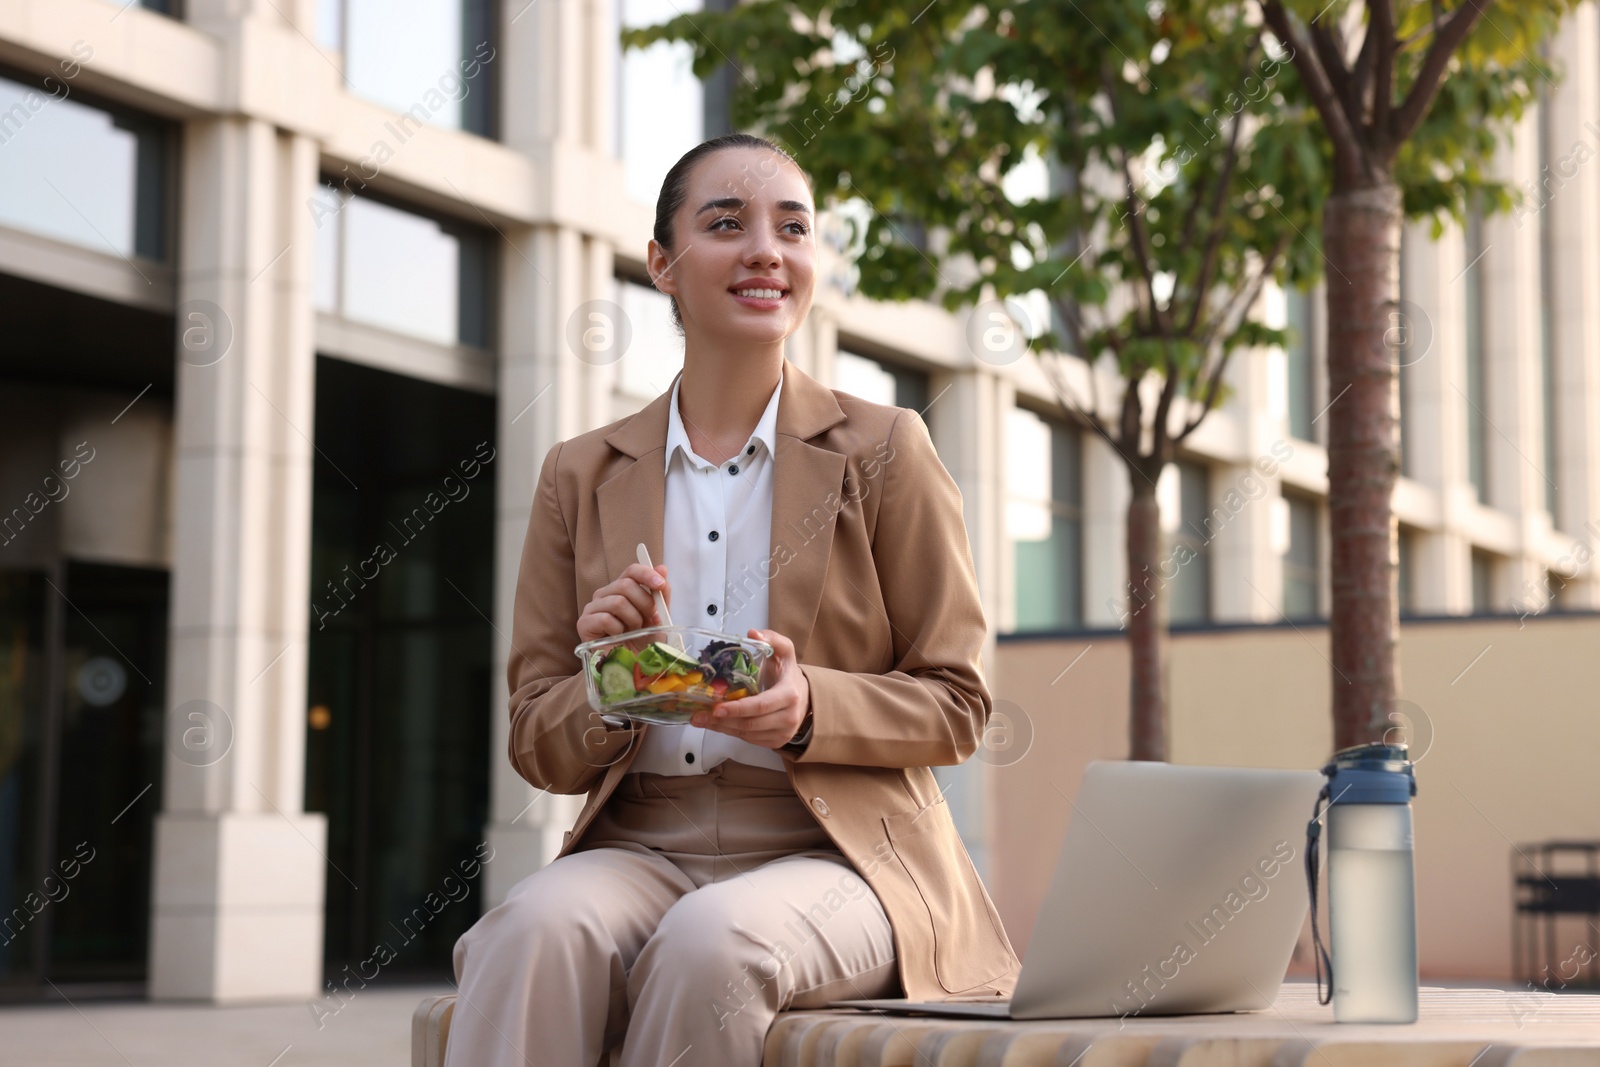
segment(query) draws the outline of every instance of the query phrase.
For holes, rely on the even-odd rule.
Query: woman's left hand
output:
[[[751,628],[746,635],[764,641],[773,646],[774,652],[763,667],[766,683],[761,693],[712,706],[710,714],[703,712],[694,717],[692,724],[721,732],[765,748],[776,749],[788,743],[798,731],[810,705],[809,682],[800,668],[792,641],[778,632]]]

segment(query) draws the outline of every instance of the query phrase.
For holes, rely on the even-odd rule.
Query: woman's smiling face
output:
[[[814,289],[815,252],[813,198],[803,176],[789,160],[764,148],[725,148],[701,159],[688,177],[685,198],[673,218],[673,249],[667,251],[651,241],[651,271],[660,290],[676,298],[687,337],[701,336],[760,343],[781,342],[797,330],[810,310]]]

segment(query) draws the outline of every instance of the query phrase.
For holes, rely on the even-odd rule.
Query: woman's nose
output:
[[[776,266],[781,260],[776,240],[769,235],[753,234],[746,251],[745,262],[747,266],[764,265]]]

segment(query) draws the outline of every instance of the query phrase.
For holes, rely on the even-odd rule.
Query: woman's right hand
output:
[[[653,569],[637,562],[628,566],[616,580],[597,590],[579,617],[576,629],[581,642],[662,624],[655,609],[653,593],[658,588],[670,610],[671,587],[666,578],[667,565],[657,563]]]

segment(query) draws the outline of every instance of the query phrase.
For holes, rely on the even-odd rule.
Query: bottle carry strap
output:
[[[1310,905],[1311,928],[1313,937],[1313,953],[1316,972],[1319,1005],[1326,1005],[1331,1002],[1333,994],[1333,970],[1331,960],[1320,935],[1317,916],[1320,842],[1322,820],[1330,794],[1329,785],[1324,785],[1317,799],[1312,818],[1308,823],[1305,856]],[[1324,971],[1326,975],[1327,988],[1325,996],[1323,991]]]

